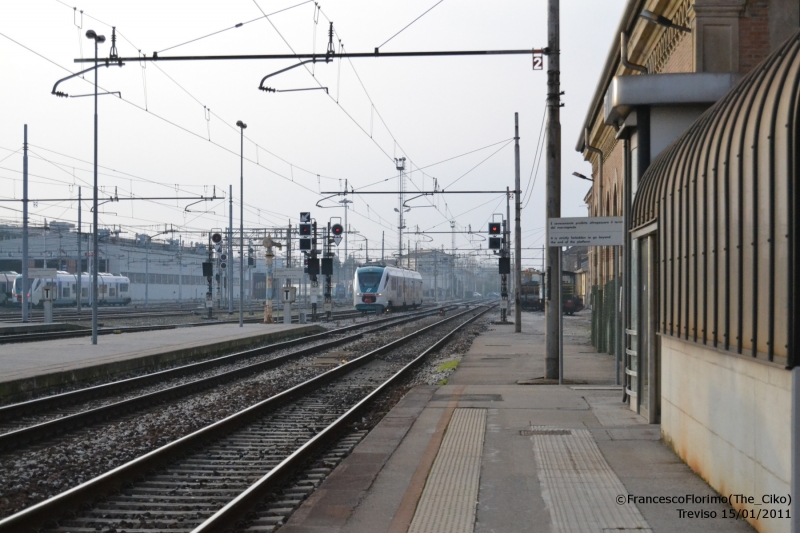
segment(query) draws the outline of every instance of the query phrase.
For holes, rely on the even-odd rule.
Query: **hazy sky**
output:
[[[335,198],[322,203],[335,209],[316,208],[321,191],[342,190],[346,183],[366,191],[397,191],[398,183],[393,157],[407,157],[408,197],[437,183],[448,190],[496,190],[514,186],[513,112],[520,112],[521,159],[523,198],[523,265],[537,267],[544,236],[545,165],[534,166],[544,112],[546,73],[532,70],[530,55],[521,56],[355,59],[300,67],[270,79],[266,85],[281,89],[327,86],[329,91],[266,93],[256,90],[262,76],[295,64],[297,60],[270,60],[139,63],[100,69],[100,88],[122,94],[99,98],[99,182],[106,195],[171,196],[224,195],[234,185],[234,225],[239,227],[239,135],[236,120],[247,122],[244,145],[245,227],[296,225],[300,211],[311,211],[320,223],[345,214]],[[99,56],[108,56],[112,24],[117,27],[119,55],[203,55],[325,52],[329,19],[334,21],[336,50],[370,52],[438,1],[328,0],[299,4],[300,0],[131,2],[30,0],[2,3],[0,17],[0,198],[21,198],[23,124],[30,128],[30,198],[77,198],[77,186],[83,186],[85,232],[90,219],[93,135],[93,98],[56,98],[50,94],[54,82],[80,69],[72,59],[93,56],[93,43],[83,36],[89,28],[107,37]],[[591,169],[573,149],[625,1],[567,0],[561,3],[562,89],[566,92],[562,112],[562,216],[585,216],[583,198],[590,184],[570,176],[574,170],[588,175]],[[546,0],[485,2],[445,0],[380,50],[401,51],[541,48],[546,46]],[[227,226],[227,199],[187,206],[191,201],[113,202],[100,207],[101,226],[121,225],[126,234],[161,232],[166,222],[187,230],[186,240],[204,240],[199,232]],[[405,231],[448,231],[453,219],[458,230],[484,231],[493,213],[505,213],[505,199],[499,195],[442,195],[412,200]],[[354,196],[349,218],[350,227],[368,239],[371,257],[378,253],[384,231],[387,253],[397,250],[397,195]],[[33,219],[77,221],[77,201],[31,204]],[[411,235],[411,247],[451,246],[450,234]],[[58,87],[73,96],[94,91],[90,82],[75,78]],[[21,203],[1,202],[0,221],[21,220]],[[458,234],[459,254],[486,244],[480,237]],[[240,24],[247,24],[167,51],[171,47]],[[350,249],[363,246],[363,239],[353,236]]]

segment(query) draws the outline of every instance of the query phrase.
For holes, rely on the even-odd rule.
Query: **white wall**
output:
[[[754,496],[759,504],[763,495],[773,494],[786,496],[790,493],[791,397],[791,372],[777,365],[766,364],[666,336],[661,336],[662,406],[661,423],[662,437],[687,464],[723,496],[735,493]],[[790,532],[790,519],[748,520],[759,532]],[[785,517],[787,505],[749,505],[749,509],[782,509]]]

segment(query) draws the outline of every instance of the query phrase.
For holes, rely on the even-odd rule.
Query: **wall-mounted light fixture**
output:
[[[640,17],[650,22],[669,28],[673,28],[684,32],[691,33],[691,29],[687,27],[675,23],[671,20],[661,15],[658,15],[648,10],[644,10],[640,13]]]
[[[593,182],[594,180],[582,174],[577,172],[573,172],[572,175],[581,179]]]

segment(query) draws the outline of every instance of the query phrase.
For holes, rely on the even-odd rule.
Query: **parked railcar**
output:
[[[14,271],[2,271],[0,274],[0,306],[7,305],[13,302],[13,287],[14,281],[18,275],[18,273]]]
[[[29,278],[29,289],[28,294],[31,305],[37,306],[42,305],[43,289],[47,285],[55,289],[53,302],[54,306],[70,306],[77,305],[77,275],[59,270],[54,278]],[[129,277],[115,275],[108,273],[98,273],[98,305],[128,305],[131,301]],[[91,275],[87,273],[81,273],[81,303],[88,305],[90,301],[90,290],[92,283]],[[22,275],[17,275],[15,279],[12,294],[13,301],[21,305],[22,300]]]
[[[378,265],[372,266],[367,265],[358,268],[355,273],[354,280],[354,305],[357,310],[368,312],[382,313],[389,309],[406,309],[410,307],[415,308],[422,303],[423,285],[422,278],[419,272],[395,267]]]

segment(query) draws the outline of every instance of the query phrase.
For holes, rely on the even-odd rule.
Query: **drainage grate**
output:
[[[524,430],[520,430],[520,436],[546,435],[572,435],[571,430],[567,429],[528,429]]]
[[[448,401],[455,400],[463,402],[498,402],[503,401],[502,395],[496,394],[462,394],[458,396],[447,394],[437,394],[432,397],[431,401]]]

